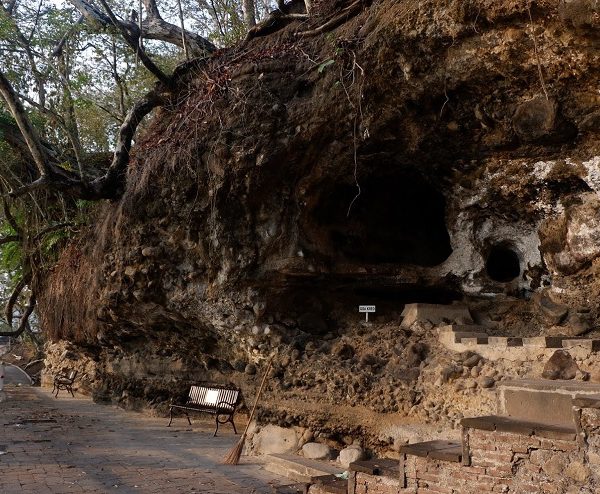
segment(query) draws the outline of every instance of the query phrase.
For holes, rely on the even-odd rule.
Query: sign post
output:
[[[359,305],[359,312],[361,313],[365,313],[366,322],[368,323],[369,321],[369,313],[375,313],[376,311],[376,306],[374,305]]]

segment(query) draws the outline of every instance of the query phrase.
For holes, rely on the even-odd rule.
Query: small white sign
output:
[[[375,313],[376,311],[376,306],[374,305],[359,305],[359,312],[361,313],[365,313],[366,322],[368,322],[369,318],[369,313]]]
[[[364,313],[375,313],[376,311],[376,306],[374,305],[359,305],[359,312]]]

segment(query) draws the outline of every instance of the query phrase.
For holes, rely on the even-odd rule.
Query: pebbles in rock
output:
[[[479,388],[480,387],[484,389],[488,389],[494,386],[495,382],[494,378],[493,378],[489,376],[482,376],[478,381]]]

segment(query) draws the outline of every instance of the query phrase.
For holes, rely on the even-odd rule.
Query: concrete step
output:
[[[576,432],[574,424],[569,426],[550,423],[528,421],[512,417],[491,415],[467,418],[462,418],[461,423],[462,427],[466,429],[475,429],[489,431],[505,432],[527,436],[533,435],[544,438],[575,441],[576,437]],[[473,447],[473,443],[469,446]]]
[[[501,414],[528,421],[561,424],[573,428],[572,401],[576,396],[582,397],[600,394],[600,384],[572,380],[518,379],[516,380],[508,380],[498,383],[499,395],[499,410]]]
[[[316,478],[330,475],[339,474],[344,471],[343,467],[334,465],[330,463],[308,459],[296,455],[288,454],[272,454],[267,456],[265,463],[265,469],[269,471],[286,477],[296,482],[314,483]]]
[[[442,440],[435,440],[425,442],[409,444],[401,447],[400,452],[404,454],[423,457],[438,460],[460,463],[462,459],[462,445],[458,442]]]

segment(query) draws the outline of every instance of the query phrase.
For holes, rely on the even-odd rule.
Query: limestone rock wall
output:
[[[535,336],[550,330],[589,332],[598,324],[598,196],[599,186],[598,8],[594,1],[538,2],[428,2],[376,0],[339,28],[322,36],[298,37],[295,22],[268,36],[253,39],[244,50],[227,50],[208,62],[194,62],[182,75],[178,89],[137,143],[124,198],[101,206],[88,230],[70,245],[40,288],[40,323],[54,341],[68,340],[94,363],[92,386],[97,397],[132,407],[153,406],[160,414],[173,396],[184,395],[189,384],[200,380],[236,383],[251,398],[268,355],[278,353],[261,418],[281,424],[326,429],[331,436],[375,430],[382,417],[404,423],[427,402],[419,386],[429,362],[451,358],[429,340],[428,327],[399,329],[400,313],[405,303],[467,301],[490,330]],[[374,326],[361,326],[356,310],[359,302],[378,305]],[[315,28],[331,14],[322,9],[311,21]],[[60,362],[61,345],[49,347],[50,358]]]

